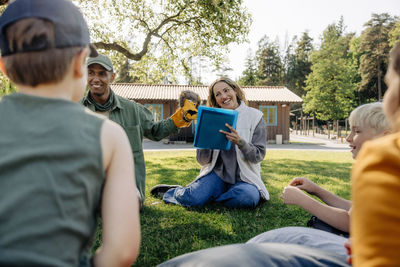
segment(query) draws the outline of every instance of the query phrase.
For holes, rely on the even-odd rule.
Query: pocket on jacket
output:
[[[122,124],[122,126],[126,133],[128,137],[131,147],[132,151],[135,152],[142,151],[142,136],[140,131],[140,127],[138,125],[132,126],[123,126]]]

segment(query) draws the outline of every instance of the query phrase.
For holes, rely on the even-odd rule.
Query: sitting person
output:
[[[132,155],[129,150],[128,138],[121,127],[102,116],[96,115],[77,103],[84,93],[86,85],[86,57],[98,54],[90,45],[89,31],[83,16],[70,0],[16,0],[11,2],[0,17],[0,29],[1,69],[17,87],[19,92],[0,98],[0,125],[2,125],[0,139],[0,193],[1,197],[0,214],[0,266],[99,266],[131,266],[139,253],[140,239],[139,210],[135,185]],[[102,216],[102,244],[91,259],[87,253],[90,249],[96,230],[99,210]]]
[[[290,182],[289,186],[285,187],[281,196],[283,203],[300,206],[318,218],[311,218],[315,228],[328,231],[346,236],[350,228],[350,218],[349,214],[351,207],[351,202],[340,197],[322,188],[308,179],[303,177],[296,177]],[[382,103],[377,102],[362,105],[353,110],[349,116],[349,120],[351,131],[346,140],[349,144],[353,158],[355,159],[365,141],[373,139],[389,133],[389,124],[385,117],[382,107]],[[305,192],[318,197],[326,204],[322,203],[307,195]]]
[[[160,264],[159,267],[189,267],[193,266],[200,267],[206,267],[210,266],[217,267],[241,267],[245,266],[258,267],[313,267],[349,267],[346,260],[335,254],[321,249],[291,244],[267,243],[258,244],[253,243],[249,244],[237,244],[227,245],[205,249],[181,255]]]
[[[216,202],[232,208],[255,208],[261,198],[268,200],[270,196],[260,176],[260,163],[264,158],[266,150],[266,127],[262,112],[247,106],[244,91],[234,82],[227,78],[219,78],[209,86],[208,106],[234,110],[238,110],[237,130],[227,125],[231,132],[221,131],[233,144],[228,150],[197,149],[197,161],[202,165],[199,176],[191,183],[185,187],[166,185],[157,185],[151,190],[151,194],[162,197],[165,203],[181,205],[186,207],[201,206],[211,202]]]
[[[294,226],[292,227],[284,227],[271,230],[258,235],[250,239],[245,243],[280,243],[301,245],[303,246],[320,249],[334,254],[338,256],[345,261],[347,257],[347,253],[344,244],[346,242],[347,238],[340,236],[336,234],[321,230],[307,227],[300,227]]]
[[[342,236],[337,235],[337,232],[330,233],[320,230],[324,230],[301,227],[284,227],[265,232],[249,240],[247,243],[282,243],[303,245],[309,247],[316,248],[333,253],[339,256],[344,260],[348,257],[344,245],[346,238]],[[376,138],[376,136],[388,133],[389,124],[385,118],[383,110],[382,103],[377,102],[360,106],[351,113],[349,119],[351,127],[351,134],[346,138],[352,148],[353,159],[355,158],[365,141]],[[341,198],[321,188],[307,179],[303,177],[305,186],[310,192],[314,186],[314,193],[324,200],[337,198],[340,203]],[[306,199],[311,198],[301,192],[300,196]],[[350,202],[343,199],[343,203]],[[335,203],[332,200],[328,203]],[[336,210],[334,208],[333,215]],[[347,216],[343,216],[348,220]],[[346,211],[345,215],[349,214]]]
[[[353,266],[400,266],[400,204],[399,200],[400,192],[400,42],[393,49],[391,53],[389,67],[385,78],[388,88],[384,96],[384,111],[387,118],[390,123],[393,134],[366,143],[359,154],[353,168],[352,175],[352,193],[353,209],[351,219],[352,255]]]
[[[145,195],[146,173],[144,154],[142,144],[143,136],[154,141],[158,141],[172,134],[177,133],[178,129],[184,127],[188,127],[195,117],[185,115],[188,110],[197,112],[197,109],[189,104],[185,99],[191,99],[198,102],[201,100],[196,95],[184,93],[180,107],[171,117],[156,122],[151,111],[141,104],[118,95],[113,92],[111,85],[114,81],[116,74],[112,61],[108,56],[100,54],[97,57],[89,58],[87,62],[88,73],[87,82],[89,90],[86,95],[81,101],[83,105],[92,111],[105,116],[122,126],[128,137],[134,161],[134,169],[137,187],[140,197],[140,204],[144,205]]]

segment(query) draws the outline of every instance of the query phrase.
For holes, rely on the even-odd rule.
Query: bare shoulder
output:
[[[102,134],[100,134],[108,139],[113,140],[117,139],[122,138],[126,135],[125,132],[121,126],[115,122],[112,121],[108,119],[106,119],[103,124],[102,127]]]
[[[116,155],[122,153],[126,155],[125,148],[130,147],[128,139],[125,132],[122,127],[118,124],[106,118],[102,126],[101,133],[101,143],[103,158],[103,164],[106,171],[109,167],[111,162]]]

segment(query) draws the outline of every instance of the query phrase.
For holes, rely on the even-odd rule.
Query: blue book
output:
[[[195,132],[194,147],[198,148],[209,149],[230,150],[231,142],[226,138],[225,134],[219,132],[219,130],[230,132],[229,128],[224,125],[227,123],[236,129],[237,118],[238,116],[238,111],[229,109],[215,108],[208,107],[204,106],[199,106],[196,127]]]

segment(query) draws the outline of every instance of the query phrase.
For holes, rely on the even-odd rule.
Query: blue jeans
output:
[[[260,194],[256,186],[243,182],[238,182],[232,185],[224,182],[213,172],[208,174],[197,180],[185,187],[179,187],[168,190],[163,197],[164,202],[167,203],[175,204],[187,207],[202,206],[208,203],[213,202],[222,203],[222,204],[231,208],[255,208],[260,199]]]

